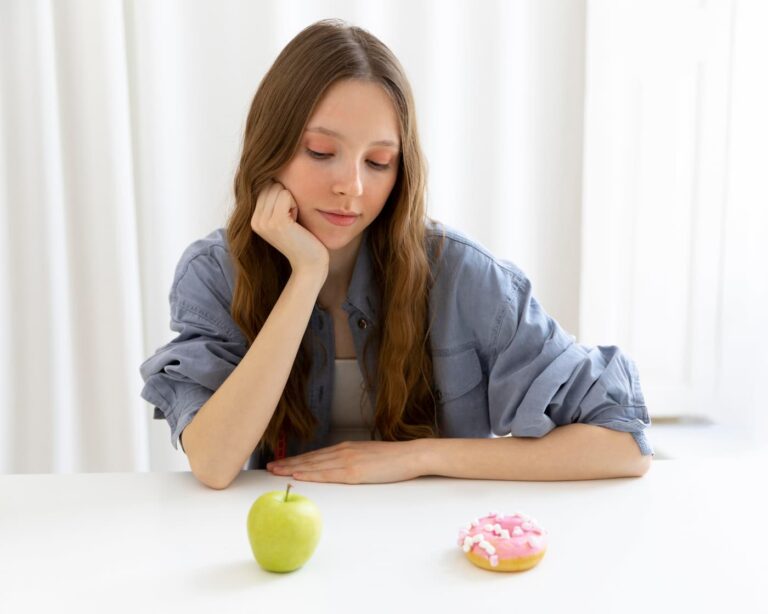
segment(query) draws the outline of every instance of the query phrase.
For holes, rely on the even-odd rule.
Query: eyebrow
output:
[[[307,128],[306,132],[317,132],[338,138],[342,140],[346,139],[339,133],[331,129],[320,126],[316,126],[314,127]],[[384,146],[399,149],[399,145],[395,141],[385,139],[376,141],[370,143],[370,146]]]

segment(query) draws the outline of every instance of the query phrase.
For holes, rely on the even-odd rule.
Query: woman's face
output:
[[[275,178],[291,192],[298,206],[298,222],[316,236],[330,250],[340,249],[361,235],[364,229],[371,224],[383,208],[397,178],[400,143],[398,118],[394,106],[384,89],[379,84],[355,80],[345,80],[334,83],[325,93],[308,123],[297,153]],[[345,224],[337,224],[339,218],[328,217],[322,213],[336,211],[357,216],[341,219]]]

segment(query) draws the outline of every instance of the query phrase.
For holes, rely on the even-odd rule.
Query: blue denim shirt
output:
[[[644,456],[654,453],[643,431],[650,423],[635,364],[616,346],[588,347],[575,342],[532,296],[530,281],[514,263],[496,258],[486,249],[457,230],[429,220],[426,234],[439,240],[442,227],[447,235],[440,260],[430,263],[437,275],[428,301],[432,323],[430,334],[440,433],[443,437],[488,438],[493,436],[542,437],[559,425],[580,422],[631,433]],[[171,329],[179,334],[139,367],[145,383],[141,396],[155,407],[154,418],[168,420],[174,449],[181,433],[200,408],[231,373],[248,350],[247,340],[229,314],[235,279],[223,227],[192,243],[181,256],[170,293]],[[326,446],[330,423],[335,347],[332,315],[315,305],[308,325],[316,332],[307,394],[310,408],[320,422],[316,436],[307,446],[288,438],[287,457]],[[374,340],[363,358],[363,344],[379,322],[379,297],[372,280],[372,265],[366,228],[343,307],[348,316],[358,361],[366,360],[371,373],[377,372],[377,353]],[[270,459],[255,452],[246,464],[248,469],[263,468]],[[375,408],[375,390],[369,399]]]

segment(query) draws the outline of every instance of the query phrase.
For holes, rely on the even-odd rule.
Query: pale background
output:
[[[400,57],[415,91],[419,126],[429,165],[429,215],[460,229],[526,271],[543,306],[583,344],[618,345],[637,362],[653,420],[696,420],[734,429],[747,441],[760,444],[768,439],[765,402],[768,295],[768,189],[766,185],[768,4],[757,0],[683,1],[576,0],[335,2],[0,0],[0,473],[187,470],[186,458],[171,447],[167,422],[151,420],[152,410],[140,397],[139,363],[170,339],[168,295],[175,265],[185,246],[225,223],[247,110],[260,79],[285,44],[304,27],[323,17],[339,17],[372,31]]]

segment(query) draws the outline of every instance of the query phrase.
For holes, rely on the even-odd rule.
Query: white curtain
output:
[[[147,470],[149,462],[147,421],[142,403],[136,399],[136,364],[144,354],[136,181],[133,160],[135,149],[125,22],[121,3],[11,2],[0,3],[0,106],[2,225],[0,265],[2,351],[0,361],[0,468],[7,472]]]
[[[402,61],[415,91],[420,132],[429,162],[429,214],[468,233],[500,257],[515,261],[532,278],[537,297],[568,331],[593,343],[618,344],[637,360],[644,385],[663,391],[667,372],[657,368],[659,358],[619,326],[600,327],[590,312],[626,302],[629,288],[654,272],[623,260],[622,240],[608,241],[601,233],[627,230],[622,226],[607,226],[597,194],[617,178],[600,175],[608,145],[596,134],[595,95],[606,86],[593,78],[600,65],[594,42],[610,39],[609,3],[582,0],[333,2],[172,1],[0,0],[0,437],[0,471],[17,473],[188,469],[185,457],[171,447],[167,423],[153,420],[151,409],[140,397],[139,363],[170,338],[168,295],[175,265],[185,245],[225,223],[247,110],[260,79],[285,44],[305,26],[324,17],[340,17],[369,30],[389,45]],[[735,12],[732,2],[711,3],[733,16],[734,63],[741,43],[743,62],[729,64],[728,75],[742,95],[729,104],[728,223],[721,248],[732,246],[720,272],[723,287],[733,288],[719,304],[721,350],[734,358],[719,365],[724,377],[739,383],[738,365],[755,364],[759,355],[752,339],[728,334],[747,316],[731,300],[745,279],[741,258],[762,257],[752,190],[760,190],[755,162],[745,153],[752,145],[749,121],[759,120],[748,86],[761,72],[748,47],[762,44],[749,11],[760,11],[755,1]],[[752,324],[768,303],[765,290],[751,275]],[[633,316],[646,330],[664,315],[655,312]],[[744,378],[740,393],[743,404],[760,400]],[[608,277],[600,268],[606,260],[618,263]],[[645,3],[630,2],[626,9],[641,10]],[[668,397],[655,394],[660,411]]]

